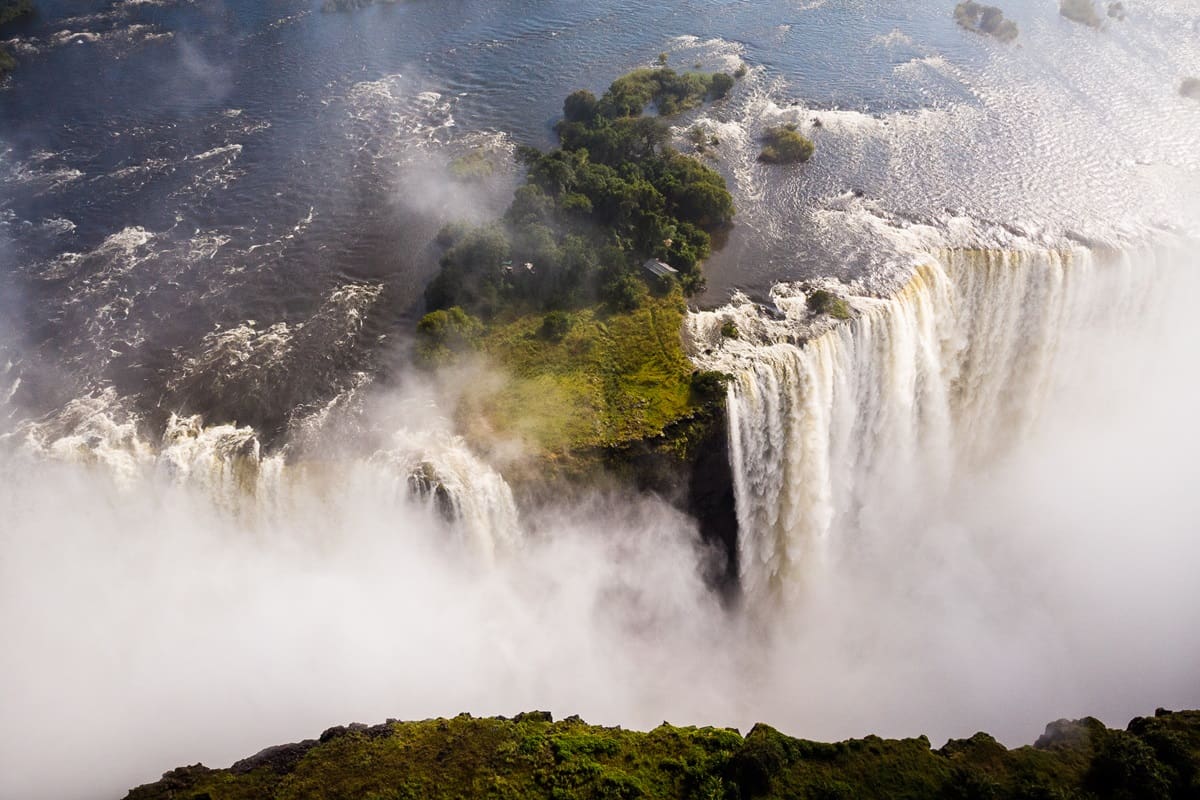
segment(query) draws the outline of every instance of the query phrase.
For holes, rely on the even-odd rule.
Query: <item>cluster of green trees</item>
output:
[[[669,131],[662,117],[727,95],[735,80],[726,74],[678,73],[666,67],[637,70],[617,80],[600,99],[584,89],[566,98],[563,118],[556,127],[561,147],[548,152],[522,147],[517,155],[528,171],[502,221],[486,227],[449,226],[438,235],[442,248],[441,269],[425,293],[430,311],[459,307],[487,318],[506,308],[526,311],[576,308],[600,300],[619,310],[631,310],[643,295],[639,267],[648,258],[660,259],[676,269],[685,292],[694,293],[704,288],[699,264],[711,251],[710,231],[728,225],[736,211],[722,175],[695,159],[679,153],[669,146]],[[653,106],[659,115],[644,113]]]

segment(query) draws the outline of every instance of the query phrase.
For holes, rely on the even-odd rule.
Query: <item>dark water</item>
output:
[[[982,244],[1009,230],[1033,236],[1118,236],[1155,226],[1184,227],[1194,222],[1197,179],[1200,108],[1173,95],[1180,75],[1200,71],[1197,12],[1187,3],[1156,0],[1099,33],[1074,26],[1033,0],[1009,4],[1022,29],[1021,45],[1010,48],[956,28],[945,3],[687,0],[680,2],[399,2],[347,14],[323,14],[309,2],[128,0],[99,3],[45,1],[39,18],[7,34],[22,66],[0,93],[0,233],[7,390],[24,413],[46,411],[75,396],[111,386],[145,410],[187,409],[280,431],[294,412],[328,399],[407,331],[434,264],[428,244],[440,224],[456,218],[486,219],[502,211],[515,177],[507,172],[480,186],[449,181],[445,165],[467,149],[486,147],[504,164],[514,142],[548,145],[561,98],[579,86],[600,90],[614,77],[667,51],[676,68],[752,69],[728,103],[702,114],[722,140],[717,166],[729,177],[741,213],[728,245],[712,260],[706,305],[722,302],[735,287],[762,295],[775,281],[817,274],[861,279],[867,289],[886,286],[911,225]],[[801,170],[757,165],[755,137],[767,123],[816,120],[819,157]]]

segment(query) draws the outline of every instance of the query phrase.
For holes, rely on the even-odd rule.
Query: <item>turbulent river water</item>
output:
[[[1200,231],[1200,104],[1177,93],[1183,77],[1200,74],[1200,12],[1190,0],[1142,0],[1095,31],[1061,18],[1051,0],[1009,0],[1004,9],[1022,32],[1012,46],[957,28],[948,3],[836,0],[385,3],[348,14],[323,14],[308,0],[41,0],[39,17],[4,34],[21,67],[0,88],[0,616],[7,643],[0,653],[0,798],[110,795],[183,761],[221,762],[344,721],[547,707],[612,724],[769,722],[801,736],[968,734],[982,727],[1018,743],[1055,715],[1102,714],[1111,724],[1159,705],[1200,705],[1196,520],[1197,242]],[[731,373],[729,439],[739,527],[740,606],[724,608],[700,579],[710,557],[690,521],[657,499],[600,493],[575,505],[519,508],[499,466],[483,462],[453,427],[452,392],[404,369],[404,348],[442,223],[500,214],[515,182],[514,145],[549,145],[562,96],[654,61],[662,51],[677,68],[748,69],[729,99],[677,122],[709,129],[740,213],[682,335],[699,365]],[[800,169],[758,163],[760,132],[793,121],[817,141],[817,158]],[[450,160],[486,148],[505,167],[483,185],[449,179]],[[847,296],[854,318],[837,326],[807,313],[804,294],[819,286]]]

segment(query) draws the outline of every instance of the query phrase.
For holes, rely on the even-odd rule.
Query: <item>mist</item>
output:
[[[564,91],[613,79],[620,64],[661,52],[673,9],[647,5],[594,50],[593,9],[579,6],[540,26],[562,43],[512,36],[490,21],[470,49],[451,34],[359,24],[358,38],[290,39],[302,59],[233,59],[198,32],[180,31],[173,50],[143,55],[197,137],[165,133],[95,174],[90,151],[23,162],[38,203],[77,217],[87,232],[53,247],[98,260],[86,283],[61,286],[68,319],[47,343],[36,336],[57,306],[16,294],[12,277],[0,282],[0,720],[0,800],[116,797],[182,763],[221,767],[273,744],[315,737],[334,724],[543,709],[611,726],[770,724],[791,735],[815,739],[928,734],[935,745],[985,729],[1010,746],[1031,743],[1052,719],[1093,715],[1116,727],[1159,706],[1200,708],[1200,430],[1194,420],[1200,380],[1197,253],[1171,267],[1141,318],[1071,331],[1072,346],[1029,430],[1010,434],[999,454],[933,482],[888,461],[874,465],[872,502],[828,531],[833,547],[782,600],[726,602],[704,580],[717,556],[688,518],[661,498],[602,488],[576,502],[517,509],[501,473],[523,456],[512,442],[466,442],[455,435],[455,385],[504,378],[488,366],[432,384],[401,367],[372,387],[367,376],[389,372],[395,319],[410,313],[436,257],[426,245],[444,222],[493,220],[511,199],[513,143],[539,140]],[[748,55],[750,85],[718,121],[745,231],[778,239],[780,273],[819,267],[851,276],[851,250],[892,253],[872,228],[856,240],[846,233],[869,213],[831,213],[828,199],[863,185],[926,220],[953,206],[1023,230],[1069,224],[1108,230],[1127,208],[1144,205],[1146,219],[1196,218],[1186,190],[1194,150],[1174,75],[1155,84],[1131,70],[1126,95],[1157,85],[1159,110],[1107,101],[1126,65],[1103,39],[1048,48],[1054,29],[1021,23],[1030,42],[1015,54],[1061,57],[1103,86],[1098,106],[1065,104],[1075,84],[1036,88],[1056,63],[1032,59],[988,93],[1001,112],[867,113],[788,105],[798,120],[820,110],[824,139],[802,182],[762,173],[754,131],[784,102],[747,31],[730,30],[720,49]],[[127,120],[88,117],[97,87],[64,80],[55,117],[30,97],[7,139],[78,125],[89,142],[130,141]],[[766,45],[782,76],[819,75],[837,21],[776,30]],[[290,393],[245,395],[272,406],[260,431],[225,390],[206,407],[188,390],[171,406],[157,381],[216,390],[231,365]],[[308,325],[308,348],[286,341],[288,357],[207,354],[208,330],[252,336],[281,322]],[[164,366],[125,398],[109,387],[117,351],[141,368],[140,329],[151,344],[173,333]],[[410,490],[411,468],[433,462],[469,506],[454,524]],[[775,279],[755,250],[713,265],[713,286]],[[836,218],[837,241],[815,259],[796,257],[794,239],[815,239],[798,208]],[[446,179],[453,156],[481,148],[495,160],[496,174],[479,185]],[[58,257],[29,263],[0,224],[0,259],[10,271],[48,272]],[[373,295],[320,329],[321,310],[349,286]],[[153,232],[142,253],[103,246],[137,225]],[[209,413],[170,420],[167,440],[136,409]],[[79,199],[54,183],[51,168],[79,166]],[[1081,140],[1101,152],[1085,182],[1072,155]],[[106,318],[103,308],[144,291],[159,299]],[[171,327],[181,308],[201,318],[185,330]],[[259,445],[277,423],[283,452]],[[143,196],[136,182],[179,177]],[[127,69],[138,92],[151,70]],[[1097,138],[1093,118],[1122,134]],[[339,341],[365,355],[351,365]],[[860,81],[852,69],[828,79]],[[514,64],[492,73],[505,51]],[[413,53],[387,51],[412,39]]]
[[[986,729],[1011,745],[1029,743],[1051,719],[1092,714],[1115,726],[1158,707],[1200,705],[1200,635],[1192,617],[1200,605],[1196,429],[1190,422],[1200,374],[1193,352],[1200,322],[1187,311],[1192,265],[1171,285],[1170,303],[1133,330],[1087,330],[1086,358],[1076,358],[1031,435],[1003,456],[922,495],[887,498],[873,524],[832,533],[846,542],[790,603],[768,609],[726,608],[700,578],[710,554],[688,519],[654,497],[596,496],[578,506],[525,511],[516,540],[487,549],[406,492],[403,471],[376,456],[284,469],[280,491],[237,501],[155,465],[121,475],[92,456],[72,462],[31,456],[10,438],[0,465],[0,625],[6,640],[0,655],[5,730],[0,736],[0,797],[111,797],[180,763],[224,765],[269,745],[314,736],[334,724],[543,709],[600,723],[649,729],[659,722],[748,726],[758,720],[810,739],[929,734],[935,743]],[[432,394],[386,389],[365,406],[374,442],[441,439],[443,447],[460,448]]]

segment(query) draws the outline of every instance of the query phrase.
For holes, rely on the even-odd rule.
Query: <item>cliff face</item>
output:
[[[1035,745],[1009,750],[983,732],[934,750],[927,739],[885,740],[874,736],[829,745],[792,738],[764,725],[755,726],[746,737],[731,729],[660,727],[646,733],[591,726],[574,717],[556,723],[543,711],[496,719],[457,718],[332,728],[316,740],[270,748],[227,769],[211,770],[199,764],[167,772],[160,781],[132,790],[125,800],[347,798],[711,798],[717,800],[760,798],[1114,798],[1196,798],[1200,792],[1200,712],[1159,712],[1150,718],[1136,718],[1125,731],[1109,729],[1093,718],[1051,723]]]

